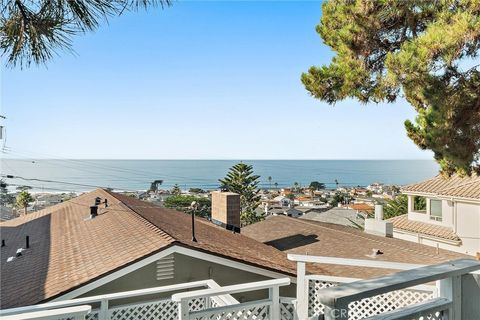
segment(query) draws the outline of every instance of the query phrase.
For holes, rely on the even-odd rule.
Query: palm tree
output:
[[[271,190],[271,186],[272,178],[271,176],[267,176],[269,177],[267,178],[269,182],[270,188]]]
[[[29,67],[31,63],[38,64],[44,64],[50,60],[60,51],[72,51],[72,36],[96,30],[102,22],[107,22],[110,17],[120,15],[126,12],[158,6],[163,7],[171,5],[172,0],[121,0],[99,1],[85,1],[19,0],[1,0],[0,5],[0,32],[2,39],[0,43],[0,50],[6,57],[7,65],[13,66],[17,65]]]
[[[294,189],[298,191],[299,183],[298,182],[294,182]]]
[[[278,189],[278,183],[276,182],[274,183],[275,189]]]
[[[29,192],[25,191],[21,191],[17,196],[16,201],[16,207],[18,208],[22,208],[24,209],[24,213],[26,216],[27,212],[27,208],[29,204],[29,203],[34,201],[34,199]]]

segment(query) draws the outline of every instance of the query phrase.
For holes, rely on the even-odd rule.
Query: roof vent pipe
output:
[[[29,249],[30,247],[30,243],[29,239],[30,241],[28,234],[26,237],[26,249]]]
[[[98,206],[101,202],[101,198],[100,197],[96,197],[95,200],[95,205]]]
[[[3,238],[1,241],[1,247],[5,247],[6,246],[5,241]]]
[[[105,198],[104,202],[105,206],[106,209],[108,206],[108,200]]]
[[[90,206],[90,216],[92,219],[96,217],[97,215],[98,217],[98,206],[94,205],[96,206]]]

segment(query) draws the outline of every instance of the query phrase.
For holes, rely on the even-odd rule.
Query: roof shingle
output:
[[[239,234],[233,234],[203,219],[197,218],[196,231],[198,243],[191,242],[190,216],[177,211],[166,209],[136,199],[99,189],[68,201],[19,218],[0,223],[2,238],[6,240],[6,246],[1,248],[1,279],[0,308],[7,308],[37,303],[56,297],[173,245],[180,245],[267,269],[291,275],[295,274],[295,265],[287,260],[284,253]],[[97,196],[108,200],[109,208],[99,208],[99,215],[93,219],[88,219],[90,211],[89,207]],[[14,255],[17,249],[24,246],[26,234],[30,236],[30,249],[24,252],[22,256],[8,263],[7,258]]]
[[[281,216],[273,216],[261,222],[242,228],[242,233],[257,240],[273,246],[287,253],[303,254],[344,258],[399,262],[418,264],[434,264],[460,258],[472,258],[465,255],[440,249],[437,254],[437,249],[432,247],[399,239],[384,237],[368,234],[352,227],[303,219],[298,219]],[[367,278],[388,274],[394,271],[375,268],[362,268],[336,265],[332,266],[315,264],[317,265],[307,265],[307,270],[311,273],[344,277]],[[383,252],[379,255],[372,255],[373,249]]]

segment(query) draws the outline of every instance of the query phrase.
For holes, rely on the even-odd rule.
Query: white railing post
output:
[[[101,301],[99,315],[99,320],[109,320],[108,308],[109,308],[108,304],[108,300],[106,299],[102,299]]]
[[[270,318],[271,320],[275,320],[280,319],[280,303],[279,288],[278,286],[274,286],[271,288],[269,288],[269,298],[272,302],[272,309],[270,313]]]
[[[448,313],[448,320],[461,320],[461,306],[462,296],[461,279],[461,275],[458,275],[447,278],[438,281],[439,289],[439,296],[445,298],[449,299],[452,303],[452,307],[450,309]]]
[[[188,299],[181,299],[179,303],[178,304],[178,320],[189,320],[189,308]]]
[[[296,295],[297,299],[296,308],[297,319],[304,320],[308,318],[308,282],[306,278],[306,266],[305,262],[297,261],[297,289]]]

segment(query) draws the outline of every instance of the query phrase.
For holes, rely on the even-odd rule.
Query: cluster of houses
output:
[[[292,284],[281,288],[280,295],[295,298],[296,264],[287,258],[287,254],[297,254],[372,261],[372,267],[377,263],[390,262],[429,265],[459,259],[480,259],[480,178],[476,176],[468,178],[454,177],[448,180],[440,176],[430,180],[404,187],[402,191],[409,199],[408,214],[388,220],[383,219],[381,206],[375,206],[365,220],[364,230],[338,224],[302,218],[296,219],[294,214],[272,214],[264,220],[241,228],[239,195],[215,190],[212,196],[212,210],[210,219],[198,218],[193,219],[190,215],[107,190],[99,189],[26,215],[0,223],[1,245],[1,277],[0,308],[4,309],[49,302],[200,281],[211,279],[220,286],[287,277],[292,280]],[[331,277],[351,277],[367,279],[388,274],[391,270],[352,265],[334,266],[320,263],[306,266],[306,272]],[[287,196],[283,193],[266,202],[291,209],[302,207],[326,205],[306,196],[298,199],[298,207],[290,206],[296,202]],[[258,298],[255,294],[240,293],[233,296],[239,302]],[[339,210],[367,210],[352,202]],[[415,207],[416,197],[425,197],[426,209]]]

